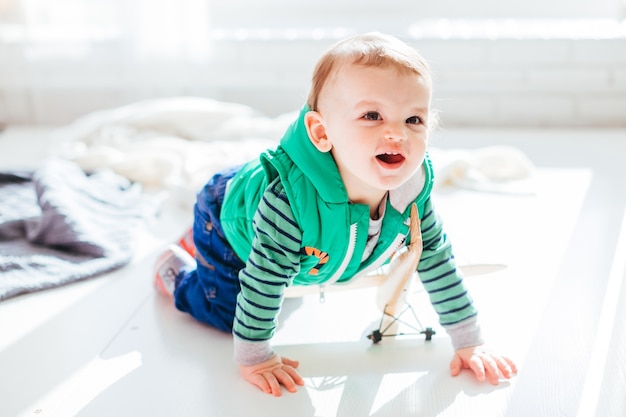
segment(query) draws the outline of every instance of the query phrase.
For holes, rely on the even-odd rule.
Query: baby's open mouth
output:
[[[387,164],[398,164],[404,161],[404,156],[400,154],[391,152],[392,153],[385,153],[377,155],[376,158],[383,162]]]

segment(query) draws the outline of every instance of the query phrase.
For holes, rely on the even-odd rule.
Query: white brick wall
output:
[[[499,39],[495,40],[473,39],[449,42],[444,40],[420,42],[414,43],[432,63],[436,83],[435,106],[440,109],[443,122],[449,126],[567,126],[626,127],[626,109],[624,105],[626,98],[626,38],[602,40],[558,39],[536,40]]]
[[[626,67],[622,69],[617,68],[611,71],[611,81],[614,86],[616,90],[621,92],[626,93]]]
[[[472,36],[443,39],[432,33],[408,39],[432,64],[435,82],[435,107],[440,110],[443,126],[509,126],[538,127],[553,126],[626,127],[626,33],[606,39],[524,38]],[[290,40],[276,38],[239,40],[231,35],[215,41],[211,62],[203,64],[168,62],[158,64],[158,72],[152,70],[154,64],[145,63],[140,67],[133,66],[133,56],[125,60],[109,61],[96,57],[89,61],[52,61],[41,67],[29,67],[21,53],[13,47],[0,44],[0,123],[67,123],[81,115],[97,109],[117,106],[141,99],[181,95],[195,95],[248,104],[270,115],[297,109],[305,99],[311,70],[316,59],[335,39],[306,37]]]
[[[585,97],[578,100],[579,114],[581,121],[579,125],[596,126],[626,126],[626,95],[623,93],[619,95],[594,96],[589,98]]]

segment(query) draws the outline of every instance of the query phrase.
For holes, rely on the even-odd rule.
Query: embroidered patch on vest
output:
[[[318,264],[309,271],[309,274],[314,275],[318,275],[320,269],[328,262],[329,258],[328,253],[320,250],[316,248],[307,246],[302,249],[302,253],[309,256],[314,256],[319,259]]]

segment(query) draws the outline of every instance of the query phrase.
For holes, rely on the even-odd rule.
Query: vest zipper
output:
[[[350,225],[348,246],[346,254],[339,267],[334,273],[329,280],[322,284],[320,284],[320,303],[325,303],[325,289],[327,285],[331,285],[338,281],[341,277],[347,268],[351,260],[354,253],[355,248],[357,239],[357,223]]]
[[[393,252],[398,250],[401,246],[406,236],[400,233],[396,237],[390,246],[371,264],[365,269],[353,277],[350,281],[359,277],[364,276],[368,274],[381,267],[384,263],[391,255]]]

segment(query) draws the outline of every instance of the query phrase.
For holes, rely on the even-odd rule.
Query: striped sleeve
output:
[[[276,319],[281,307],[284,289],[291,284],[294,276],[299,272],[300,264],[301,231],[294,218],[291,207],[280,182],[276,180],[270,184],[264,193],[253,220],[253,227],[255,234],[250,255],[239,275],[241,290],[238,296],[233,329],[233,334],[242,341],[255,343],[269,340],[273,336],[276,325]]]
[[[421,226],[423,245],[423,250],[418,269],[418,274],[421,281],[439,318],[440,324],[452,328],[457,324],[475,317],[477,313],[472,300],[464,284],[462,276],[456,265],[451,245],[444,232],[442,222],[432,205],[430,197],[425,205],[424,213],[421,222]]]

